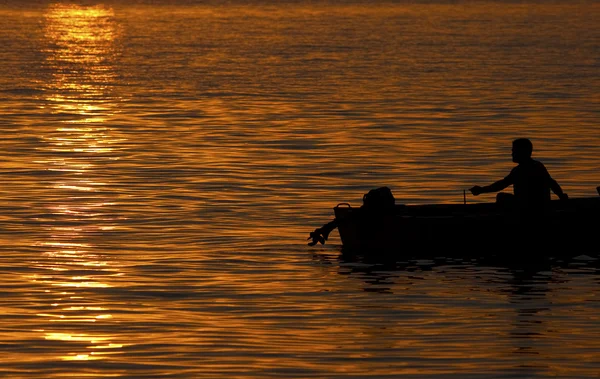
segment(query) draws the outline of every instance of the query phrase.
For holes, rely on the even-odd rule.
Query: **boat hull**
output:
[[[598,252],[599,248],[596,235],[599,231],[600,197],[572,199],[566,201],[552,201],[548,211],[541,216],[533,217],[519,217],[513,212],[494,203],[466,204],[398,205],[391,211],[376,215],[369,214],[360,208],[352,208],[346,204],[335,206],[334,211],[338,224],[338,231],[345,251],[383,251],[398,254],[414,254],[424,250],[446,252],[457,250],[463,252],[492,251],[518,253],[526,252],[531,253],[552,250],[556,252],[562,252],[585,249]]]

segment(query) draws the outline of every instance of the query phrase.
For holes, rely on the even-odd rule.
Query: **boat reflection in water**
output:
[[[585,337],[586,330],[578,328],[572,313],[577,312],[578,317],[594,317],[594,307],[588,307],[593,294],[588,296],[577,293],[580,286],[594,278],[600,270],[600,258],[583,255],[565,257],[540,257],[536,260],[519,261],[511,257],[491,256],[483,254],[460,257],[444,255],[449,251],[440,248],[428,258],[413,258],[370,254],[368,250],[360,252],[343,252],[337,257],[322,254],[316,258],[338,266],[338,274],[346,279],[348,288],[362,288],[365,298],[371,299],[378,294],[378,300],[369,302],[368,311],[371,323],[380,322],[385,333],[377,336],[379,341],[390,341],[390,356],[394,356],[393,350],[402,348],[393,341],[401,340],[403,345],[411,348],[401,350],[404,359],[451,360],[448,364],[459,371],[471,363],[486,360],[489,371],[502,370],[507,376],[530,377],[544,376],[549,368],[548,357],[578,362],[579,370],[594,362],[593,354],[585,353],[592,345],[571,346],[557,353],[554,345]],[[503,357],[523,362],[510,369],[502,366]],[[349,308],[365,306],[356,296],[347,300]],[[381,360],[385,358],[387,352],[382,352]]]

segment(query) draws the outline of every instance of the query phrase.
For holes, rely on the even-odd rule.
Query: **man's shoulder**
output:
[[[537,160],[533,160],[533,163],[536,170],[538,170],[546,172],[547,170],[544,164],[541,162]]]
[[[540,161],[539,160],[531,159],[531,160],[521,163],[512,169],[514,170],[518,169],[519,170],[524,170],[533,169],[544,168],[545,170],[545,165]]]
[[[532,176],[536,177],[549,175],[547,170],[545,166],[542,162],[533,159],[525,163],[520,164],[514,168],[511,174],[521,177],[524,176],[530,177]]]
[[[519,163],[517,166],[513,167],[510,172],[509,176],[515,176],[530,175],[535,172],[546,171],[545,165],[539,161],[531,159],[531,160],[524,162]]]
[[[515,166],[511,169],[509,175],[513,175],[519,173],[519,172],[524,170],[524,168],[523,164],[519,164]]]

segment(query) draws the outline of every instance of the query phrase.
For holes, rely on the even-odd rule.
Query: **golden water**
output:
[[[305,246],[308,232],[333,217],[331,208],[340,201],[360,205],[362,194],[375,186],[389,185],[400,203],[462,202],[463,190],[474,184],[488,184],[510,171],[510,142],[517,136],[531,137],[538,157],[572,197],[593,196],[600,181],[600,49],[600,6],[592,1],[436,2],[192,2],[113,1],[4,3],[0,7],[0,113],[0,237],[2,256],[0,271],[0,376],[9,378],[110,377],[137,378],[311,378],[475,378],[598,377],[600,348],[598,247],[530,267],[453,257],[441,250],[435,260],[418,259],[418,251],[388,263],[356,260],[340,255],[339,238],[335,232],[326,246]],[[490,194],[467,201],[492,201]]]

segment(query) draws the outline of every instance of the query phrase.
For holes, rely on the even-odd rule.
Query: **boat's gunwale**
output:
[[[366,234],[362,229],[360,207],[352,207],[345,203],[340,203],[333,208],[335,216],[338,221],[338,230],[343,247],[347,249],[369,249],[376,246],[399,250],[406,244],[422,246],[436,240],[436,233],[449,236],[453,233],[445,229],[466,235],[480,243],[494,242],[496,239],[494,233],[512,235],[517,225],[530,227],[517,218],[511,210],[494,203],[444,204],[418,204],[410,205],[400,204],[385,212],[386,222],[375,232],[376,238]],[[579,240],[591,238],[581,236],[591,234],[593,224],[597,225],[600,218],[600,197],[585,197],[566,200],[552,200],[547,212],[535,222],[540,235],[548,234],[548,240],[560,242],[564,239],[568,242],[568,235],[573,234]],[[568,234],[563,238],[559,235],[563,232]],[[372,225],[368,221],[365,225]],[[555,228],[557,233],[552,232]]]

